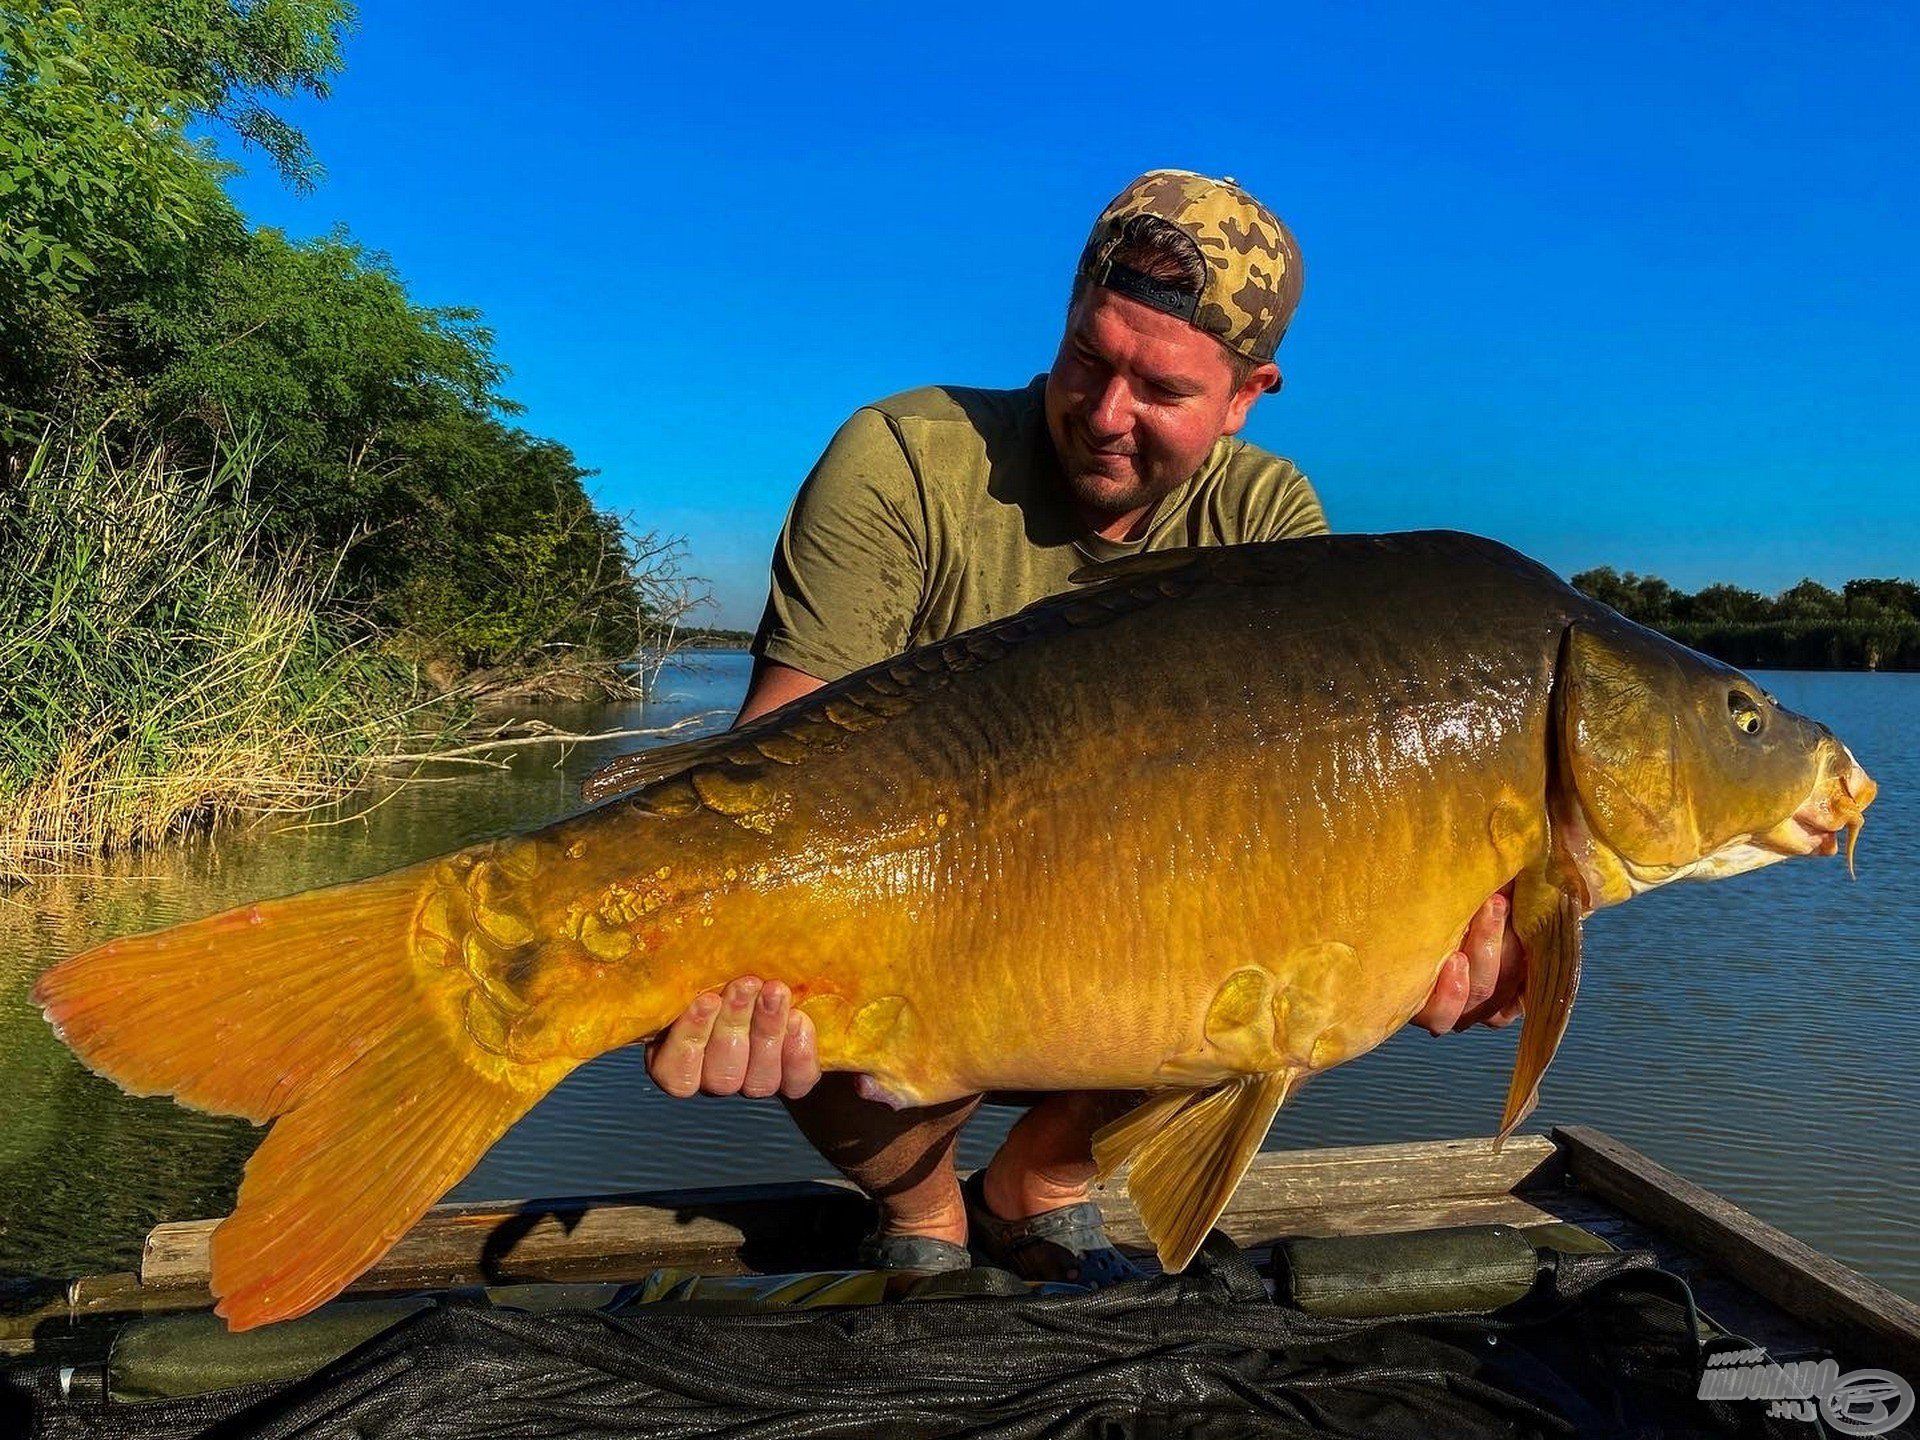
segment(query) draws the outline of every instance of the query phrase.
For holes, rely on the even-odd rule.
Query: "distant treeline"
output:
[[[693,627],[680,631],[680,643],[689,649],[747,649],[754,638],[754,631],[713,627]]]
[[[1838,592],[1808,578],[1772,598],[1734,585],[1716,584],[1688,594],[1657,578],[1602,567],[1572,576],[1574,586],[1640,623],[1659,630],[1693,648],[1740,667],[1864,670],[1920,670],[1920,583],[1896,579],[1848,580]]]

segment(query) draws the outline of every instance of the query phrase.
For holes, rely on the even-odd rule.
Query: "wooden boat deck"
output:
[[[1226,1233],[1259,1256],[1279,1237],[1397,1232],[1457,1225],[1572,1222],[1619,1248],[1649,1249],[1692,1284],[1702,1309],[1726,1328],[1766,1347],[1780,1360],[1834,1356],[1844,1367],[1875,1366],[1920,1379],[1920,1308],[1595,1130],[1566,1126],[1548,1135],[1515,1136],[1499,1153],[1484,1139],[1268,1153],[1258,1157],[1221,1224]],[[794,1272],[847,1266],[868,1215],[863,1199],[843,1183],[822,1181],[436,1208],[349,1290],[358,1295],[531,1282],[633,1281],[662,1266],[718,1274]],[[206,1308],[210,1220],[162,1224],[149,1233],[137,1273],[86,1277],[12,1315],[0,1314],[0,1354],[60,1348],[63,1340],[131,1315]],[[1131,1205],[1118,1192],[1102,1197],[1111,1232],[1124,1249],[1142,1249],[1146,1240]]]

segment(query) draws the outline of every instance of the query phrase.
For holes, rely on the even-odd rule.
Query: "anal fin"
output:
[[[1127,1188],[1165,1272],[1176,1273],[1184,1269],[1225,1209],[1298,1075],[1294,1071],[1238,1077],[1204,1092],[1171,1090],[1155,1093],[1132,1112],[1095,1134],[1093,1151],[1102,1179],[1130,1160]]]
[[[1127,1114],[1099,1129],[1093,1137],[1092,1148],[1098,1183],[1110,1180],[1142,1146],[1184,1109],[1203,1097],[1204,1092],[1183,1088],[1170,1088],[1154,1092]]]
[[[1576,898],[1540,879],[1529,884],[1524,877],[1515,894],[1516,929],[1527,956],[1523,1027],[1495,1147],[1499,1145],[1535,1108],[1541,1082],[1565,1031],[1579,983],[1584,909]]]

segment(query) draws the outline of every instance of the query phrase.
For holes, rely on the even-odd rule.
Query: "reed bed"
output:
[[[99,433],[43,444],[0,502],[0,882],[76,857],[145,846],[228,817],[309,811],[332,802],[394,756],[418,750],[422,707],[406,670],[377,651],[330,595],[335,568],[273,553],[248,499],[259,443],[239,437],[206,466],[181,467],[158,445],[119,447]]]

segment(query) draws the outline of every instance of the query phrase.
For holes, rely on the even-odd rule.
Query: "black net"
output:
[[[1685,1283],[1639,1256],[1551,1256],[1532,1295],[1497,1312],[1358,1320],[1320,1317],[1274,1304],[1249,1264],[1217,1236],[1190,1272],[1089,1292],[808,1309],[691,1299],[542,1314],[442,1304],[410,1318],[298,1383],[144,1404],[54,1399],[54,1378],[44,1371],[21,1380],[14,1413],[47,1440],[159,1440],[163,1437],[355,1437],[360,1440],[467,1440],[471,1437],[725,1437],[729,1440],[801,1440],[840,1436],[975,1437],[979,1440],[1150,1440],[1154,1437],[1424,1437],[1817,1435],[1815,1425],[1768,1421],[1765,1405],[1696,1399],[1703,1357],[1698,1318]]]

